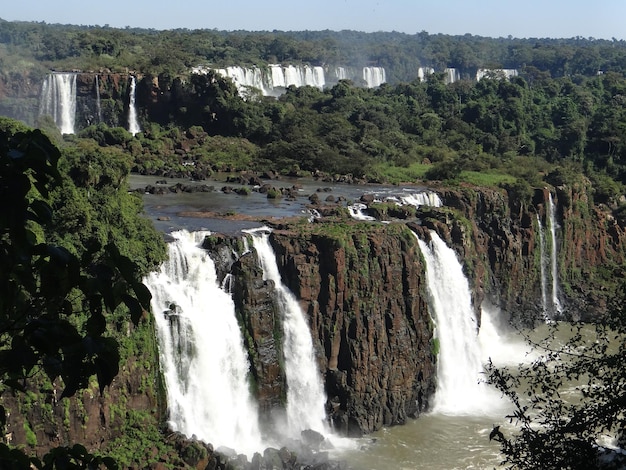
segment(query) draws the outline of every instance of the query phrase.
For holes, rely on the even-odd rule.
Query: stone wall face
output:
[[[391,230],[381,225],[364,230],[362,225],[355,225],[338,238],[322,234],[300,236],[286,231],[275,231],[271,237],[283,278],[291,290],[295,293],[308,317],[313,337],[318,350],[320,369],[325,375],[330,414],[335,424],[349,434],[373,431],[383,426],[402,423],[426,409],[435,384],[435,356],[431,353],[432,327],[426,301],[424,268],[415,238],[406,227]]]
[[[539,226],[546,226],[548,190],[536,190],[531,202],[524,205],[511,203],[505,191],[473,188],[438,189],[446,208],[420,210],[418,219],[387,224],[358,222],[330,217],[313,223],[277,223],[270,237],[284,283],[297,297],[308,321],[327,396],[328,414],[337,428],[350,436],[401,423],[427,409],[435,389],[436,356],[433,348],[431,315],[428,309],[423,261],[413,231],[426,240],[433,229],[457,252],[472,287],[477,315],[483,300],[492,301],[510,320],[529,323],[542,319]],[[101,398],[97,390],[82,392],[66,406],[55,400],[55,386],[33,391],[29,405],[3,394],[13,444],[27,444],[25,421],[36,436],[35,451],[71,442],[81,442],[91,449],[98,449],[107,440],[119,434],[122,423],[120,400],[125,403],[123,408],[149,412],[157,421],[165,417],[164,395],[158,393],[158,356],[154,347],[142,358],[129,358],[111,388]],[[589,186],[560,187],[552,192],[557,204],[557,248],[561,297],[566,312],[575,312],[579,318],[592,319],[606,313],[613,287],[625,276],[620,267],[626,258],[626,233],[607,207],[592,204]],[[237,237],[217,235],[204,242],[217,266],[219,280],[232,273],[232,293],[249,356],[255,390],[261,411],[268,415],[285,405],[286,388],[282,350],[282,322],[271,281],[264,281],[254,250],[243,253],[241,240]]]

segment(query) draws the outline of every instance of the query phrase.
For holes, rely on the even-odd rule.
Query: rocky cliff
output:
[[[445,205],[441,208],[425,208],[391,223],[359,222],[337,216],[337,211],[312,223],[301,221],[275,224],[270,238],[284,282],[297,297],[307,317],[328,399],[328,413],[335,427],[352,436],[403,422],[427,409],[435,389],[436,353],[427,301],[423,261],[413,232],[426,239],[433,229],[457,251],[472,286],[477,314],[482,300],[489,299],[514,321],[531,323],[542,317],[540,231],[548,226],[548,189],[538,189],[527,201],[511,200],[505,190],[467,187],[437,189]],[[163,395],[159,393],[156,352],[140,334],[137,344],[131,335],[125,344],[129,351],[122,373],[103,397],[90,390],[71,400],[56,400],[54,384],[43,383],[22,402],[3,395],[3,404],[10,412],[7,440],[39,452],[50,446],[77,441],[99,450],[130,430],[142,426],[138,415],[154,423],[163,419]],[[556,202],[558,279],[565,313],[588,320],[606,312],[607,303],[623,273],[626,232],[607,206],[593,205],[592,188],[585,183],[551,189]],[[232,274],[232,291],[249,357],[260,409],[267,414],[285,405],[286,385],[281,351],[282,327],[271,284],[264,280],[254,250],[245,252],[241,237],[215,236],[204,241],[218,267],[220,279]]]

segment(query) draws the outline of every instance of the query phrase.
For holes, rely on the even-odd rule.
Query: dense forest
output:
[[[556,166],[572,166],[596,179],[601,201],[616,195],[620,188],[612,181],[625,182],[624,115],[626,43],[589,38],[545,39],[488,38],[466,35],[336,32],[260,32],[201,30],[163,31],[0,21],[0,78],[5,88],[22,88],[25,80],[39,83],[50,70],[132,71],[142,77],[137,89],[143,133],[134,137],[118,128],[121,117],[106,119],[99,125],[78,124],[79,137],[129,150],[135,158],[135,170],[152,174],[178,171],[191,158],[199,167],[236,169],[269,167],[281,171],[325,171],[331,173],[350,173],[375,180],[412,180],[420,178],[451,179],[463,172],[508,174],[493,181],[513,183],[511,176],[535,186]],[[370,64],[385,67],[388,83],[376,90],[357,88],[345,81],[325,91],[312,88],[292,89],[278,99],[258,96],[243,100],[231,82],[213,74],[199,75],[189,73],[193,66],[260,65],[276,62],[318,64]],[[477,67],[518,68],[520,75],[508,81],[496,77],[473,81]],[[447,85],[442,72],[445,67],[456,67],[466,79]],[[418,67],[433,67],[437,73],[424,82],[416,78]],[[112,103],[111,114],[124,112],[123,105]],[[6,97],[2,109],[8,111],[14,103]],[[46,128],[46,122],[40,118],[38,126]]]
[[[489,38],[471,35],[455,36],[422,32],[413,35],[394,32],[365,33],[354,31],[311,31],[295,32],[267,31],[257,32],[177,29],[164,31],[131,28],[119,29],[106,26],[78,26],[21,22],[0,21],[0,68],[3,74],[23,71],[35,62],[40,64],[42,70],[53,68],[60,70],[100,70],[106,68],[115,71],[128,69],[144,73],[184,74],[195,65],[207,63],[217,66],[277,63],[294,63],[356,65],[377,65],[389,69],[388,82],[393,83],[409,81],[417,77],[417,67],[432,67],[439,72],[450,66],[468,74],[479,68],[514,68],[535,67],[555,77],[583,74],[593,75],[600,71],[626,72],[626,43],[622,40],[603,40],[579,37],[564,39],[534,38]]]

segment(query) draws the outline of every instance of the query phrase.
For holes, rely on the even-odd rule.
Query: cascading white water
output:
[[[460,73],[454,68],[446,68],[444,72],[445,74],[445,82],[449,84],[460,80]]]
[[[425,81],[428,76],[434,74],[435,70],[431,67],[419,67],[418,70],[418,79],[421,81]]]
[[[52,116],[58,129],[63,134],[74,134],[74,129],[76,109],[76,73],[50,73],[43,82],[40,103],[40,107],[39,114]]]
[[[504,79],[509,80],[514,77],[518,76],[518,72],[517,69],[478,69],[476,76],[476,81],[480,81],[483,78],[488,77],[492,77]]]
[[[287,381],[287,418],[290,437],[299,437],[302,430],[311,429],[325,434],[325,403],[326,399],[314,354],[313,345],[310,331],[302,311],[295,296],[284,286],[278,268],[274,252],[269,242],[268,228],[246,231],[253,236],[253,245],[264,273],[264,279],[273,281],[283,320],[284,339],[283,344],[286,377]]]
[[[363,67],[363,79],[366,83],[368,88],[376,88],[385,83],[386,79],[385,69],[382,67]]]
[[[161,365],[166,382],[170,424],[174,430],[212,443],[216,446],[226,446],[249,455],[263,448],[258,422],[258,411],[250,395],[247,377],[249,366],[232,299],[218,284],[214,263],[200,244],[208,232],[194,232],[179,231],[171,234],[175,241],[169,244],[169,258],[157,272],[151,274],[144,280],[153,295],[152,304],[157,330]]]
[[[352,218],[356,220],[365,221],[374,221],[377,219],[374,217],[366,214],[365,212],[367,209],[367,205],[360,203],[355,203],[348,206],[348,210]]]
[[[130,76],[130,81],[129,102],[128,121],[128,130],[131,134],[135,135],[141,131],[138,120],[136,104],[136,80],[134,76]]]
[[[264,96],[278,96],[283,93],[287,87],[292,86],[300,87],[305,86],[312,86],[323,90],[327,85],[332,86],[340,79],[349,79],[359,83],[363,80],[368,87],[377,87],[386,81],[386,73],[384,67],[366,67],[362,68],[348,67],[327,67],[304,65],[291,65],[269,64],[266,68],[233,66],[217,69],[200,66],[192,68],[192,72],[200,74],[213,71],[232,79],[242,96],[247,96],[250,88],[259,89]]]
[[[424,191],[417,193],[412,193],[408,195],[398,197],[403,205],[411,205],[415,207],[425,206],[434,207],[440,207],[444,204],[441,199],[437,193],[430,191]]]
[[[541,286],[542,304],[542,308],[544,319],[549,319],[547,292],[547,269],[548,261],[544,228],[539,214],[537,214],[537,220],[540,243],[540,264]]]
[[[558,271],[557,262],[557,243],[556,232],[558,228],[558,224],[556,220],[556,208],[551,193],[549,193],[549,209],[548,211],[550,227],[551,245],[551,266],[552,288],[552,302],[554,310],[558,314],[562,313],[562,307],[559,298]]]
[[[483,354],[478,337],[478,330],[467,279],[454,251],[446,245],[436,233],[431,231],[431,240],[429,244],[418,238],[418,242],[425,261],[429,298],[429,305],[435,317],[435,335],[439,343],[439,351],[437,359],[437,387],[432,412],[451,415],[480,414],[493,411],[495,393],[485,385],[479,382],[482,371]]]
[[[95,79],[96,101],[96,107],[97,113],[98,123],[102,122],[102,114],[101,103],[100,88],[99,81],[99,77],[96,73],[94,81]]]

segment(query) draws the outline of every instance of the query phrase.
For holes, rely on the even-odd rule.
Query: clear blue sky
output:
[[[0,18],[7,20],[41,21],[66,24],[125,26],[161,29],[180,28],[200,28],[226,30],[321,30],[398,31],[412,34],[418,32],[453,34],[469,34],[496,37],[571,37],[575,36],[626,39],[626,0],[319,0],[315,1],[283,0],[106,0],[102,2],[91,2],[83,0],[6,0],[0,9]]]

